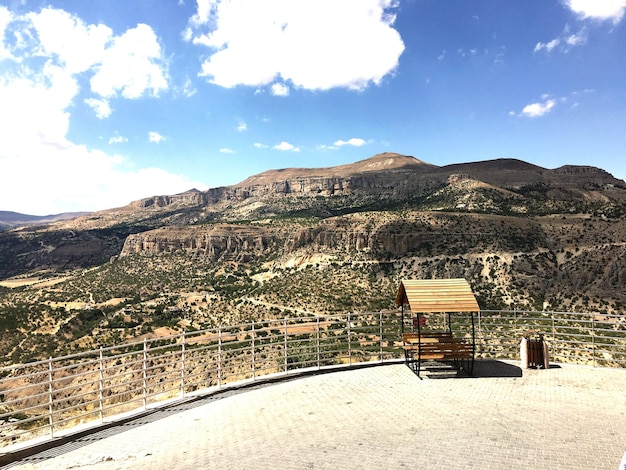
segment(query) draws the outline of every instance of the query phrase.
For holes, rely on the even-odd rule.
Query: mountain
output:
[[[575,166],[547,169],[512,158],[438,166],[401,154],[383,153],[348,165],[326,168],[269,170],[231,186],[144,198],[124,206],[39,226],[18,227],[0,233],[0,353],[14,361],[144,337],[182,328],[197,328],[278,317],[296,312],[323,313],[391,309],[399,278],[465,277],[470,282],[482,308],[550,309],[570,311],[624,312],[626,298],[626,183],[595,167]]]
[[[549,170],[514,159],[500,159],[481,162],[450,165],[442,167],[423,162],[413,157],[392,153],[383,153],[352,164],[328,168],[307,169],[297,168],[267,171],[250,177],[235,185],[200,191],[194,189],[177,195],[148,197],[131,203],[127,206],[95,213],[76,219],[60,226],[75,229],[94,229],[126,224],[154,227],[167,225],[235,221],[297,216],[325,217],[364,210],[388,210],[406,207],[423,208],[427,198],[457,181],[470,178],[509,191],[511,197],[504,198],[501,206],[486,208],[487,212],[528,214],[571,213],[589,212],[595,210],[610,211],[626,202],[626,183],[599,169],[591,167],[570,166]],[[463,208],[444,203],[438,210],[458,210]]]
[[[9,211],[0,211],[0,231],[15,227],[37,224],[45,224],[74,218],[88,214],[87,212],[83,212],[63,213],[51,215],[41,216],[28,215]]]

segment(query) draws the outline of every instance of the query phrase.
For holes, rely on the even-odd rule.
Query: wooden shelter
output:
[[[401,328],[406,364],[419,375],[424,361],[451,363],[459,370],[463,369],[472,375],[475,355],[475,340],[474,313],[480,310],[475,297],[467,281],[462,279],[455,279],[401,280],[395,303],[402,308],[402,324]],[[471,345],[465,339],[453,336],[451,316],[454,313],[468,313],[471,321]],[[429,330],[426,326],[426,314],[441,313],[446,315],[445,327],[438,330]],[[406,310],[411,320],[411,332],[405,332],[405,322]]]

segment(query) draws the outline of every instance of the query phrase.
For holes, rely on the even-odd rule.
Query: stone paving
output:
[[[239,469],[262,468],[300,469],[390,469],[403,468],[426,469],[618,469],[626,448],[626,369],[610,369],[571,365],[554,366],[548,370],[520,370],[515,362],[477,361],[474,378],[420,379],[403,364],[396,364],[339,371],[286,380],[213,395],[156,412],[113,428],[93,433],[66,444],[12,463],[8,467],[18,469],[81,469],[92,470],[131,469]]]

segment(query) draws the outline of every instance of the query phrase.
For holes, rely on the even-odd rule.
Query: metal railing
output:
[[[82,425],[92,426],[109,420],[113,421],[125,413],[136,413],[165,402],[265,378],[358,363],[396,361],[402,357],[399,312],[386,312],[293,318],[249,323],[149,339],[0,369],[0,447],[38,437],[53,438],[63,431]],[[549,344],[551,359],[557,362],[572,362],[603,366],[626,367],[626,315],[504,311],[481,311],[475,319],[477,357],[519,359],[519,341],[525,331],[532,329],[543,333]],[[451,317],[455,334],[469,336],[472,327],[465,314]],[[432,328],[440,321],[433,317]]]
[[[549,345],[550,359],[555,362],[573,363],[607,367],[626,367],[626,315],[622,314],[516,311],[488,311],[484,310],[479,313],[477,321],[477,348],[483,357],[518,359],[520,338],[529,330],[543,334]]]

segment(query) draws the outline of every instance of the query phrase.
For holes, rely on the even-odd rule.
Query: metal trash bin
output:
[[[521,363],[520,367],[523,369],[532,368],[538,368],[549,369],[549,355],[547,343],[545,342],[543,334],[532,331],[527,331],[523,336],[520,345],[520,357]]]

